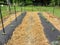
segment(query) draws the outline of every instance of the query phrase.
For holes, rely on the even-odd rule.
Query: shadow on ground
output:
[[[11,39],[11,37],[13,33],[13,32],[18,25],[20,25],[23,19],[26,14],[26,12],[22,12],[24,13],[21,13],[21,15],[17,17],[17,23],[16,20],[14,20],[10,23],[12,24],[7,25],[5,28],[6,35],[2,35],[3,31],[2,29],[0,32],[0,45],[3,45],[8,42],[9,39]]]
[[[42,24],[44,28],[44,32],[46,36],[50,43],[53,41],[56,41],[58,37],[59,35],[60,37],[60,31],[57,30],[46,18],[40,13],[38,13],[39,17],[40,17],[41,23]]]

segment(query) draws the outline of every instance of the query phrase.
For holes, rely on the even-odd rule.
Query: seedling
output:
[[[59,45],[59,41],[53,41],[52,40],[51,45]]]
[[[57,35],[57,40],[60,41],[60,34],[58,37]]]
[[[3,32],[2,35],[6,35],[7,34]]]
[[[52,31],[55,31],[55,29],[56,28],[52,27]]]
[[[12,27],[15,25],[10,25]]]
[[[46,22],[49,23],[49,22],[46,18]]]

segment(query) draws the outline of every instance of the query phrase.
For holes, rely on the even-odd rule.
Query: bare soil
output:
[[[60,20],[55,16],[46,12],[42,12],[42,13],[47,19],[47,20],[51,22],[54,27],[56,27],[56,30],[57,28],[59,32],[60,30]]]
[[[43,30],[44,30],[43,25],[42,27],[40,19],[37,13],[39,12],[27,12],[27,13],[22,22],[22,24],[17,27],[16,28],[14,32],[13,33],[12,37],[11,38],[6,45],[50,45],[49,42],[46,37]]]

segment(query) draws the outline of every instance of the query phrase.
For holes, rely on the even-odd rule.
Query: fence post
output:
[[[15,20],[17,21],[16,9],[15,2],[14,4],[15,16],[16,19]]]
[[[11,9],[10,5],[8,5],[9,7],[9,15],[11,15]]]
[[[55,6],[55,0],[54,2],[53,6],[54,4],[53,9],[53,14],[54,16]]]
[[[2,35],[3,34],[4,36],[5,32],[3,21],[3,18],[1,10],[1,6],[2,6],[4,5],[0,5],[0,13],[2,25],[3,31]]]
[[[20,6],[21,8],[20,7],[21,11],[22,13],[22,5]]]
[[[32,13],[33,11],[33,4],[32,6]]]

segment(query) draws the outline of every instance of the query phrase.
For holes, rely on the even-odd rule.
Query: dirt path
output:
[[[22,24],[17,27],[13,33],[12,38],[11,36],[11,40],[8,41],[7,45],[49,45],[48,41],[45,36],[44,34],[43,27],[42,27],[40,19],[38,15],[37,16],[37,12],[33,12],[32,14],[32,12],[28,12],[22,22]]]
[[[5,27],[10,24],[13,20],[15,20],[15,14],[11,14],[11,16],[7,19],[6,20],[4,23],[4,27]],[[22,13],[20,12],[19,11],[16,15],[17,15],[17,17]],[[2,24],[0,24],[0,30],[2,30]]]
[[[55,27],[59,30],[57,31],[60,31],[60,20],[59,20],[55,17],[52,15],[45,12],[41,13],[48,19],[46,20],[49,20],[54,26]]]

